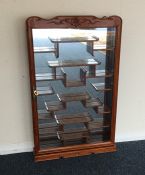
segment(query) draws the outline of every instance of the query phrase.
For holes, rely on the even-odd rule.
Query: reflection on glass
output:
[[[111,112],[112,100],[112,91],[114,56],[115,34],[115,28],[96,28],[94,29],[33,29],[33,47],[35,59],[35,72],[37,96],[37,104],[39,123],[39,131],[40,147],[41,149],[53,147],[81,144],[84,144],[103,141],[108,141],[110,138]]]

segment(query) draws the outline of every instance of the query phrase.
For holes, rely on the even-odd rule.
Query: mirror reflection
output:
[[[35,72],[36,86],[37,106],[39,122],[39,132],[40,148],[44,149],[45,148],[56,147],[97,142],[106,141],[110,140],[111,113],[112,97],[112,90],[114,57],[115,41],[115,28],[97,28],[93,29],[33,29],[33,49],[35,61]]]

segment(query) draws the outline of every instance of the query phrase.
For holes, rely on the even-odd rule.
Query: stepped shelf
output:
[[[78,60],[78,59],[76,60],[62,60],[48,61],[48,66],[52,68],[57,67],[70,67],[85,66],[95,66],[100,64],[101,63],[93,59],[82,59]]]
[[[52,102],[45,102],[45,106],[47,110],[48,111],[53,112],[63,110],[65,109],[65,106],[62,102],[58,101],[54,101]]]
[[[57,38],[51,37],[49,37],[50,41],[54,43],[58,42],[61,43],[65,43],[80,42],[84,42],[93,41],[97,41],[100,39],[98,37],[90,36],[70,36],[68,37],[57,37],[59,38],[55,37]]]
[[[75,124],[73,123],[87,123],[92,120],[91,116],[90,115],[88,112],[84,112],[82,113],[73,114],[65,115],[55,115],[55,118],[58,125]]]
[[[62,81],[65,87],[72,87],[85,86],[86,84],[86,70],[80,68],[80,80],[68,80],[67,75],[63,68],[61,68],[61,72],[63,75],[64,79]]]
[[[85,86],[84,82],[83,82],[79,80],[75,80],[71,81],[73,80],[69,81],[71,80],[68,81],[64,84],[66,88],[67,87],[74,87]]]
[[[80,129],[78,130],[74,130],[66,131],[62,132],[64,131],[58,131],[57,133],[58,139],[64,142],[66,141],[70,141],[84,139],[87,141],[87,140],[89,137],[89,133],[87,129]]]
[[[56,49],[52,47],[34,47],[34,53],[52,53],[50,52],[55,53],[56,51]]]
[[[52,118],[51,113],[50,113],[46,110],[38,110],[38,119],[41,120],[46,120]]]
[[[93,43],[89,42],[88,42],[86,46],[87,47],[87,51],[93,56],[94,56],[94,51],[110,51],[114,50],[114,47],[106,47],[106,44],[100,45],[102,44],[96,44],[92,42]]]
[[[113,47],[106,47],[106,45],[104,45],[94,44],[93,52],[94,51],[104,51],[113,50],[115,48]]]
[[[91,98],[91,99],[83,101],[82,100],[82,104],[85,105],[83,106],[87,108],[92,107],[96,107],[102,105],[102,103],[99,98]]]
[[[101,105],[103,106],[100,106],[96,108],[93,109],[97,112],[96,113],[103,115],[104,114],[111,114],[111,111],[109,107],[105,105]]]
[[[50,130],[52,130],[56,128],[58,128],[57,123],[56,122],[53,122],[49,123],[45,123],[39,124],[39,128],[41,132],[42,130],[45,131],[47,130],[48,132],[50,128]]]
[[[63,75],[59,74],[47,73],[39,73],[35,75],[36,79],[36,81],[49,81],[56,80],[60,80],[64,79]]]
[[[79,93],[75,93],[61,94],[57,94],[60,101],[66,103],[64,102],[78,101],[87,100],[91,98],[89,94],[86,92],[82,92],[84,93],[81,92]]]
[[[91,133],[96,131],[101,128],[106,128],[110,127],[110,123],[109,122],[105,123],[104,124],[103,120],[97,120],[95,121],[93,120],[89,122],[88,125],[88,129],[90,133],[91,131]]]
[[[37,87],[37,91],[38,95],[50,95],[54,94],[54,90],[53,89],[50,85],[46,87]]]
[[[54,42],[54,45],[56,49],[56,58],[60,57],[59,56],[59,44],[62,43],[67,43],[82,42],[91,43],[93,46],[94,41],[98,41],[99,39],[99,38],[95,36],[96,37],[90,36],[77,36],[65,37],[59,36],[61,37],[56,38],[58,37],[48,37],[53,44]]]
[[[94,71],[93,72],[91,71],[87,71],[86,76],[86,78],[96,78],[103,77],[107,78],[108,77],[112,77],[113,75],[114,74],[110,72],[105,70],[98,70]]]
[[[110,91],[113,90],[109,87],[105,87],[105,83],[91,83],[93,87],[94,87],[96,91]]]

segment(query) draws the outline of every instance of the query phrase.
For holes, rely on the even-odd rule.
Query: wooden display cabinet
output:
[[[33,16],[35,17],[30,17],[26,20],[29,61],[29,66],[31,90],[32,109],[33,119],[34,143],[34,151],[35,161],[41,161],[53,159],[72,157],[92,154],[97,153],[111,152],[116,150],[115,139],[115,128],[117,101],[120,51],[122,21],[120,17],[116,16],[98,18],[94,16],[58,16],[51,19],[44,19]]]

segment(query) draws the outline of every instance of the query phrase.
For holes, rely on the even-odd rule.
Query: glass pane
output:
[[[37,96],[37,106],[39,122],[39,131],[40,149],[45,149],[52,147],[62,147],[70,145],[84,144],[102,142],[110,140],[111,122],[112,100],[113,81],[114,63],[115,32],[115,28],[95,28],[93,29],[33,29],[33,40],[35,63],[35,72]]]

